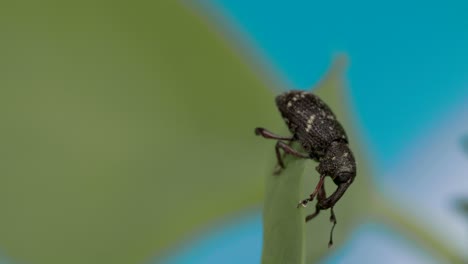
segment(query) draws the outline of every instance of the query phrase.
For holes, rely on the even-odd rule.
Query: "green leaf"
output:
[[[80,1],[79,6],[67,5],[58,6],[54,1],[40,1],[41,12],[37,12],[38,3],[32,3],[0,8],[2,39],[0,45],[0,115],[3,123],[0,133],[1,161],[0,207],[2,211],[0,226],[1,251],[19,263],[50,264],[141,263],[174,249],[183,242],[242,210],[258,205],[263,199],[265,150],[251,129],[260,124],[272,128],[279,118],[275,110],[271,92],[238,53],[199,15],[177,1],[114,2],[110,5],[93,1]]]
[[[288,263],[304,263],[304,259],[305,255],[304,250],[304,227],[305,223],[303,210],[298,210],[296,207],[297,203],[302,199],[300,190],[302,189],[302,176],[304,168],[304,161],[300,160],[294,160],[290,157],[286,157],[285,162],[287,168],[282,171],[280,175],[272,175],[272,169],[268,174],[266,180],[266,188],[264,206],[264,236],[262,262],[263,264]]]

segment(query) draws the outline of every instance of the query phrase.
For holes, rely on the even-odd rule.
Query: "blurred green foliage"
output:
[[[463,214],[466,216],[468,216],[468,199],[466,198],[461,198],[457,200],[456,200],[455,204],[457,209]],[[462,148],[468,156],[468,134],[462,137],[461,142]]]
[[[273,104],[273,95],[225,40],[219,36],[193,11],[173,1],[102,2],[86,1],[64,2],[3,2],[0,11],[0,30],[2,37],[0,44],[0,113],[3,127],[0,131],[1,159],[0,210],[0,243],[2,252],[20,262],[33,263],[139,263],[164,252],[202,228],[208,228],[215,220],[261,202],[268,142],[258,142],[252,130],[261,121],[263,125],[274,128],[279,119]]]
[[[115,263],[140,263],[165,252],[220,219],[232,216],[239,210],[258,205],[263,197],[263,176],[269,172],[273,148],[271,142],[259,140],[253,133],[254,126],[262,125],[276,131],[284,127],[273,102],[274,93],[254,72],[253,66],[240,57],[224,37],[218,35],[200,15],[175,1],[6,1],[0,5],[0,118],[2,125],[0,132],[1,177],[0,192],[0,250],[18,263]],[[367,187],[366,178],[360,175],[357,181],[338,208],[337,241],[343,241],[344,234],[359,221],[350,216],[367,208],[360,203]],[[307,246],[308,259],[316,255],[313,250],[325,252],[329,223],[326,216],[308,225],[306,236],[325,248]],[[304,194],[310,192],[317,177],[305,177]],[[321,225],[327,225],[325,230],[316,229]]]
[[[461,139],[461,145],[464,152],[468,155],[468,134],[466,135],[464,135]]]
[[[468,216],[468,199],[464,198],[456,201],[456,205],[458,210],[465,215]]]

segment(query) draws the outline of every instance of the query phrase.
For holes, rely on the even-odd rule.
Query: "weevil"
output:
[[[285,167],[281,150],[286,154],[292,155],[298,158],[311,159],[319,163],[316,169],[320,176],[319,181],[314,190],[307,198],[299,202],[298,207],[305,206],[317,196],[317,201],[314,213],[306,216],[305,221],[307,222],[313,219],[323,210],[330,209],[331,214],[330,220],[333,224],[330,233],[329,247],[333,245],[333,231],[337,222],[333,208],[353,182],[356,175],[356,164],[354,156],[349,146],[348,138],[344,129],[328,105],[313,93],[302,91],[293,90],[278,95],[275,100],[277,107],[292,135],[288,136],[281,136],[260,127],[255,128],[255,134],[265,138],[278,140],[275,147],[277,162],[276,174],[280,174]],[[338,188],[328,198],[326,195],[324,181],[326,176],[330,176]],[[302,151],[295,150],[292,145],[296,141],[302,147]]]

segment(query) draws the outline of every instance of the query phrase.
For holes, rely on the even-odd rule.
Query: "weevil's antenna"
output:
[[[333,244],[333,232],[337,222],[335,214],[333,210],[333,207],[330,208],[331,212],[330,220],[333,224],[332,228],[330,232],[330,238],[328,246],[330,248]]]

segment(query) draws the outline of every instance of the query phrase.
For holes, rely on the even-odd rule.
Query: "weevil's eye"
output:
[[[352,173],[348,172],[341,172],[337,174],[336,177],[333,178],[334,183],[338,185],[341,183],[345,183],[349,181],[353,176]]]

